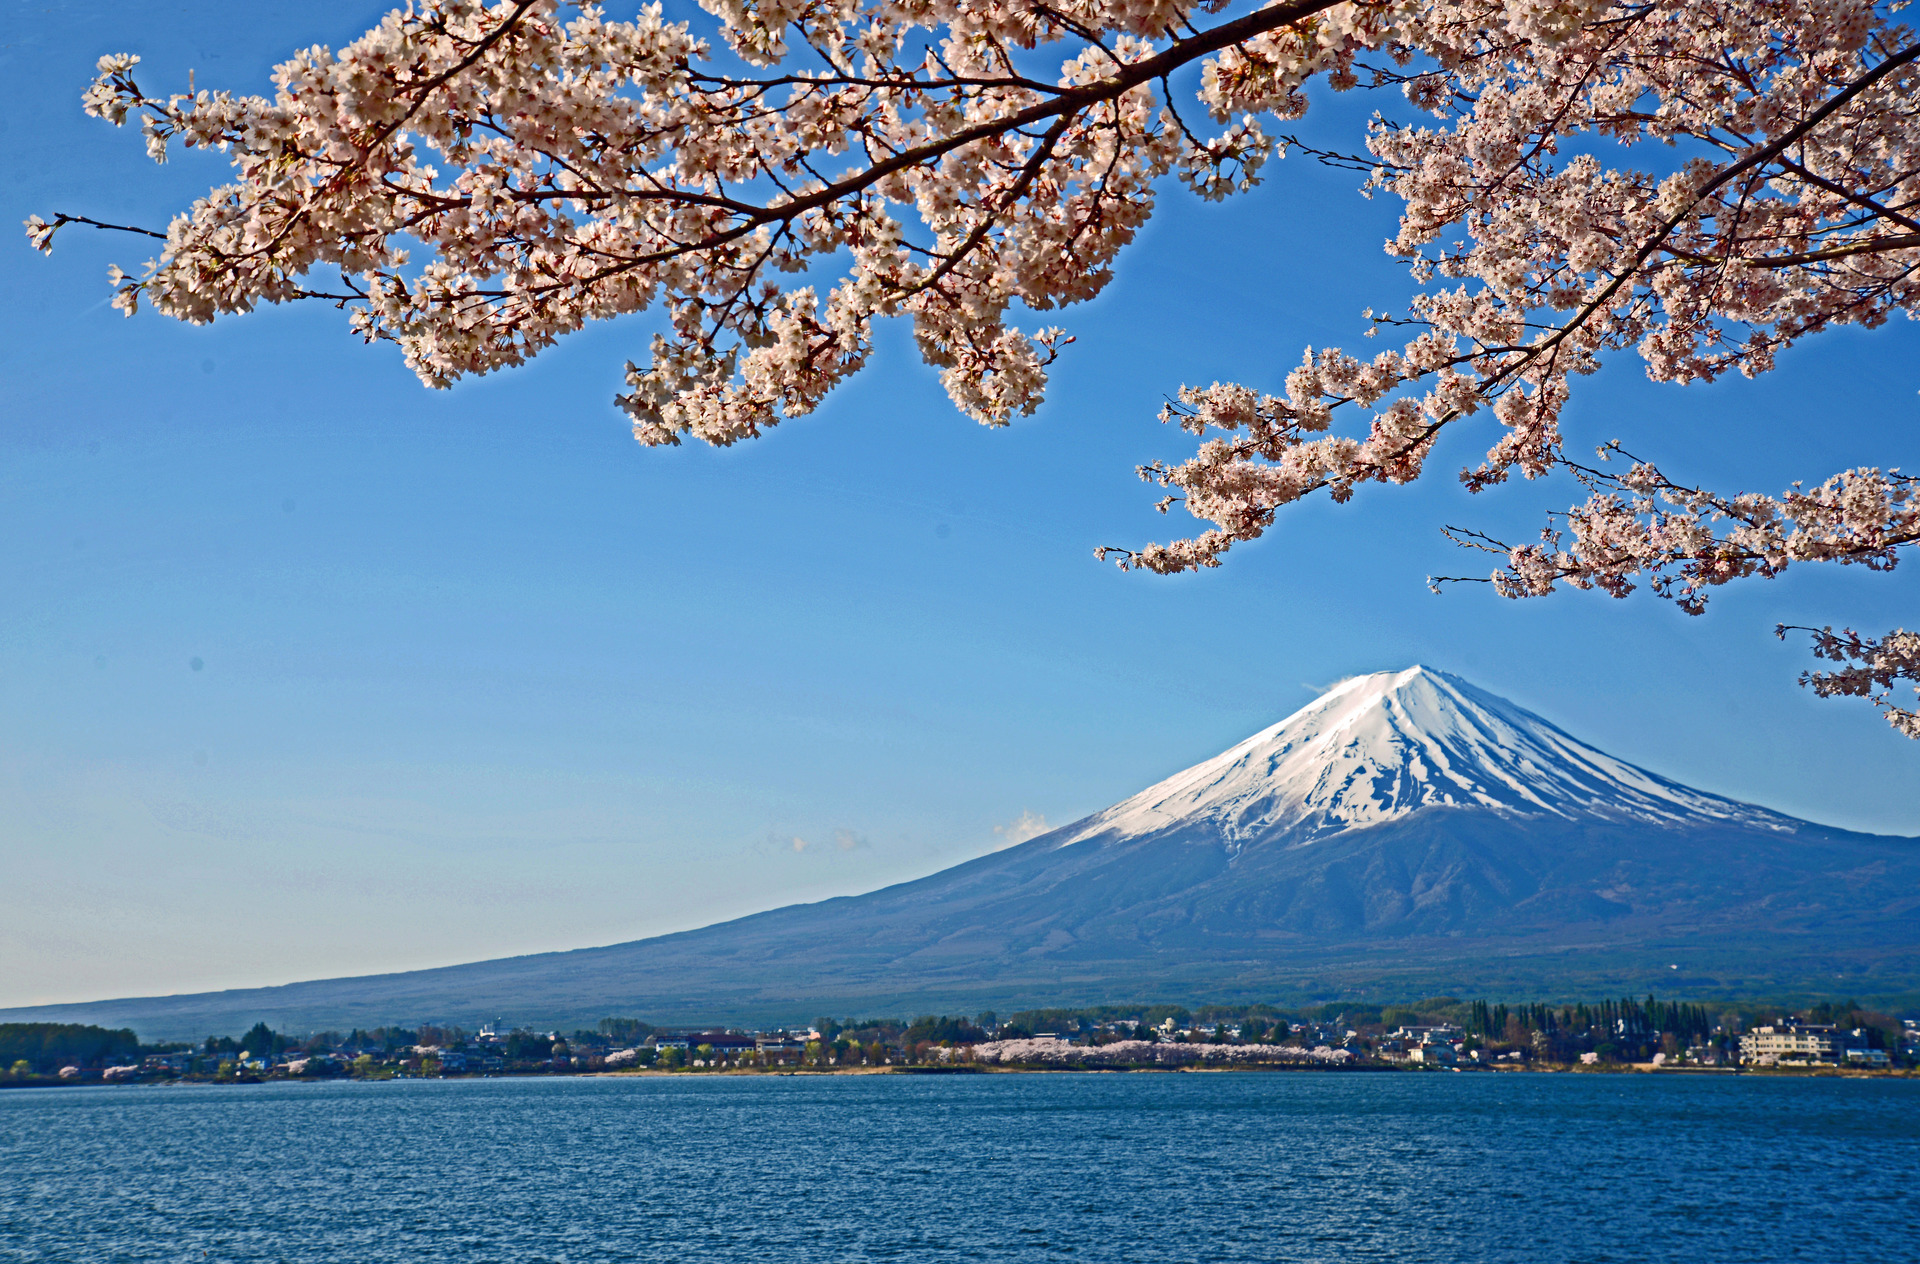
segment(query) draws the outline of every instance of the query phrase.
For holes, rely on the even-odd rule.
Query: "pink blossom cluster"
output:
[[[1322,1046],[1313,1049],[1253,1044],[1177,1043],[1135,1040],[1125,1040],[1098,1046],[1079,1045],[1057,1040],[1017,1039],[982,1043],[971,1048],[974,1059],[981,1062],[1061,1066],[1155,1066],[1284,1064],[1343,1065],[1355,1060],[1351,1051]]]

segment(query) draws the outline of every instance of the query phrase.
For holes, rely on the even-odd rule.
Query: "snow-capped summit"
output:
[[[1479,808],[1510,816],[1584,817],[1677,826],[1711,822],[1790,830],[1799,823],[1767,810],[1685,787],[1582,744],[1542,718],[1452,675],[1417,665],[1403,670],[1347,679],[1289,717],[1229,749],[1078,823],[1061,846],[1091,838],[1124,839],[1190,825],[1205,825],[1231,844],[1282,833],[1297,843],[1383,823],[1433,805]]]

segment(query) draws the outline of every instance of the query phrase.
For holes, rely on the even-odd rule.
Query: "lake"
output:
[[[1920,1236],[1920,1081],[1544,1074],[1055,1074],[960,1076],[584,1078],[38,1089],[0,1092],[0,1260],[288,1262],[768,1260],[1417,1261],[1913,1259]]]

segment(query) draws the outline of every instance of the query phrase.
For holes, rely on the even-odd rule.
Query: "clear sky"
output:
[[[899,327],[883,331],[872,367],[817,414],[732,451],[640,449],[612,404],[623,360],[645,350],[650,317],[595,327],[521,369],[434,394],[325,306],[271,310],[203,329],[110,311],[105,269],[147,257],[139,241],[68,228],[45,260],[10,226],[0,257],[0,1006],[259,984],[614,942],[917,876],[1106,805],[1281,718],[1340,676],[1422,663],[1463,674],[1613,753],[1696,786],[1847,828],[1920,835],[1920,752],[1862,703],[1819,702],[1795,685],[1805,649],[1773,639],[1775,622],[1914,626],[1920,572],[1803,571],[1725,592],[1696,620],[1644,595],[1621,603],[1588,593],[1514,604],[1476,587],[1430,595],[1424,576],[1487,568],[1439,538],[1444,521],[1524,536],[1576,492],[1556,482],[1468,496],[1449,478],[1300,507],[1220,571],[1172,580],[1119,574],[1090,550],[1169,536],[1133,466],[1188,450],[1153,415],[1179,384],[1228,378],[1276,388],[1305,344],[1361,346],[1362,309],[1398,307],[1408,284],[1380,249],[1395,207],[1356,195],[1353,176],[1289,159],[1252,195],[1210,207],[1174,189],[1100,301],[1046,317],[1076,334],[1038,416],[993,432],[957,416]],[[208,155],[149,165],[137,134],[83,117],[77,100],[102,52],[139,52],[145,87],[265,89],[271,65],[299,46],[346,43],[385,8],[369,3],[76,3],[12,4],[0,54],[0,224],[60,211],[157,226],[225,171]],[[1658,388],[1627,358],[1581,386],[1567,425],[1578,449],[1618,436],[1680,477],[1772,491],[1861,463],[1920,469],[1920,332],[1903,323],[1819,338],[1762,381]],[[1370,101],[1351,100],[1310,118],[1313,135],[1351,144]],[[1469,465],[1489,441],[1484,428],[1448,438],[1441,465]]]

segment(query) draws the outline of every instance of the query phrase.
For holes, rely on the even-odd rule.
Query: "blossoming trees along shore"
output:
[[[1626,469],[1571,459],[1558,426],[1572,380],[1631,350],[1656,380],[1687,382],[1770,369],[1779,351],[1811,332],[1913,312],[1920,253],[1920,41],[1893,4],[1854,0],[1283,0],[1236,14],[1230,0],[705,0],[722,48],[652,4],[628,22],[549,0],[421,0],[343,50],[309,49],[278,68],[275,97],[148,96],[128,55],[104,58],[86,108],[117,124],[138,115],[156,160],[174,143],[229,151],[238,175],[173,220],[158,260],[137,278],[116,274],[119,304],[197,321],[293,298],[337,301],[366,338],[393,341],[429,385],[518,363],[589,321],[660,306],[669,322],[618,398],[642,443],[732,443],[810,410],[867,360],[873,320],[903,314],[960,410],[994,426],[1035,409],[1066,334],[1013,321],[1097,295],[1169,176],[1209,199],[1243,190],[1290,140],[1267,129],[1304,113],[1309,81],[1399,90],[1421,121],[1373,123],[1360,154],[1312,151],[1405,203],[1391,252],[1408,261],[1416,291],[1403,312],[1372,317],[1401,343],[1367,358],[1310,347],[1278,396],[1233,383],[1184,388],[1162,414],[1201,440],[1191,460],[1141,470],[1208,527],[1188,540],[1100,551],[1125,567],[1166,573],[1212,566],[1303,495],[1419,479],[1443,430],[1481,424],[1491,445],[1463,478],[1473,490],[1565,470],[1589,496],[1518,545],[1459,530],[1455,540],[1499,555],[1490,582],[1508,597],[1542,596],[1564,583],[1623,596],[1640,583],[1698,613],[1713,586],[1815,560],[1888,569],[1920,536],[1920,479],[1890,470],[1811,471],[1813,490],[1719,493],[1622,454]],[[1852,666],[1816,682],[1823,692],[1867,693],[1917,737],[1920,721],[1891,704],[1892,681],[1915,678],[1901,631],[1881,640],[1827,632],[1819,650]],[[64,223],[94,221],[64,215],[27,224],[41,249]]]
[[[1061,1040],[1015,1039],[977,1044],[970,1049],[974,1060],[993,1063],[1064,1066],[1181,1066],[1198,1064],[1235,1065],[1284,1064],[1331,1066],[1349,1065],[1359,1060],[1351,1050],[1322,1047],[1308,1049],[1255,1044],[1207,1043],[1164,1043],[1140,1040],[1124,1040],[1097,1046],[1076,1045]]]

